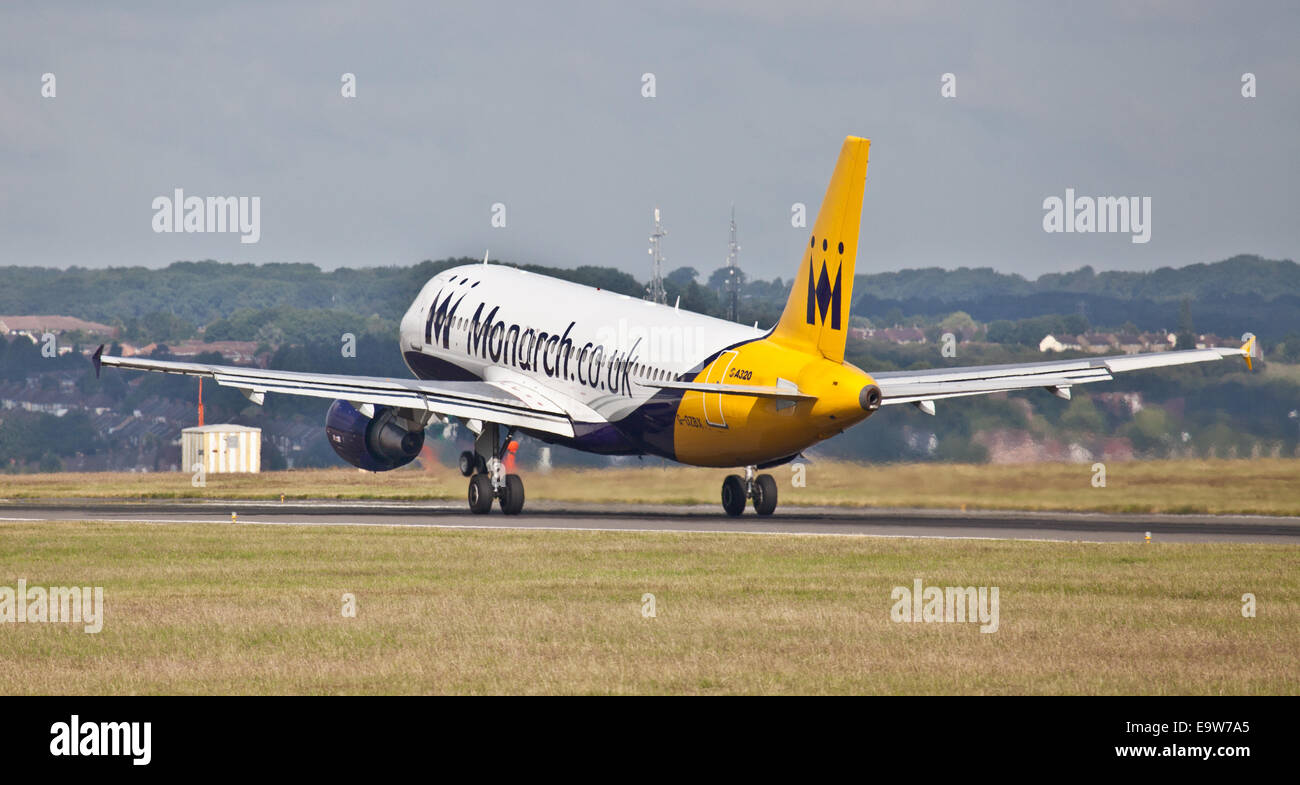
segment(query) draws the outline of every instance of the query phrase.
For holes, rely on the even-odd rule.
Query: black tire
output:
[[[776,509],[778,496],[776,480],[769,474],[759,474],[755,481],[753,503],[755,511],[758,515],[764,516],[771,515]]]
[[[460,454],[458,461],[458,467],[463,476],[468,477],[474,474],[477,464],[477,459],[474,453],[470,451],[465,451]]]
[[[728,515],[735,517],[742,515],[746,504],[745,483],[739,475],[728,475],[723,481],[721,497],[723,508]]]
[[[525,498],[524,485],[519,475],[510,473],[506,478],[506,482],[500,500],[500,506],[503,513],[507,515],[517,515],[522,511]]]
[[[493,492],[491,480],[487,475],[479,473],[472,476],[469,481],[468,494],[469,510],[475,514],[485,514],[491,511],[493,497]]]

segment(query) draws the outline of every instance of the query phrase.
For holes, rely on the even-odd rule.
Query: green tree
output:
[[[1062,426],[1073,431],[1085,433],[1097,433],[1103,430],[1105,422],[1102,414],[1087,395],[1074,396],[1061,418]]]
[[[1090,325],[1087,319],[1082,315],[1077,313],[1073,313],[1063,316],[1063,327],[1066,334],[1074,336],[1088,332]]]
[[[969,314],[964,311],[957,311],[950,314],[940,321],[939,326],[942,332],[953,332],[957,334],[964,332],[974,332],[978,326],[976,322]]]
[[[699,276],[699,272],[695,268],[683,266],[676,269],[669,273],[665,278],[665,284],[674,284],[679,287],[685,287],[697,280]]]
[[[987,328],[987,340],[992,343],[996,343],[1003,344],[1016,342],[1016,324],[1008,320],[997,320],[990,323]]]
[[[1133,422],[1128,427],[1128,435],[1135,449],[1145,453],[1152,453],[1173,443],[1176,424],[1166,410],[1158,406],[1150,406],[1145,407],[1135,415]]]

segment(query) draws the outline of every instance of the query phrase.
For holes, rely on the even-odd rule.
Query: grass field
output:
[[[1106,464],[1106,487],[1093,487],[1091,464],[1048,463],[1021,465],[904,464],[863,465],[826,461],[804,467],[805,487],[796,487],[790,466],[774,468],[782,505],[810,505],[1188,513],[1235,513],[1300,515],[1300,459],[1262,459],[1244,460],[1138,461]],[[87,497],[131,499],[211,498],[270,499],[332,498],[337,499],[464,499],[466,481],[451,467],[434,466],[429,470],[411,469],[375,474],[346,469],[304,470],[246,475],[208,475],[205,488],[193,488],[189,474],[155,473],[0,475],[0,497],[13,499]],[[647,460],[643,466],[524,473],[528,498],[572,501],[717,504],[724,470],[669,466]]]
[[[215,525],[0,523],[0,586],[103,586],[106,608],[102,633],[86,635],[79,624],[0,624],[0,693],[1014,693],[1297,694],[1300,688],[1300,557],[1296,548],[1259,545],[1106,544],[886,539],[843,537]],[[891,590],[918,578],[933,586],[997,586],[1000,594],[999,630],[983,635],[976,624],[891,622]],[[1241,596],[1249,591],[1258,597],[1258,617],[1243,619]],[[356,595],[356,618],[341,615],[343,593]],[[655,594],[656,618],[642,615],[644,593]]]

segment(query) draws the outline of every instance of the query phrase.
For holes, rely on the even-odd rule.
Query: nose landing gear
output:
[[[778,497],[776,481],[770,474],[760,474],[755,476],[755,466],[748,466],[744,477],[735,474],[726,476],[722,485],[721,499],[724,511],[730,516],[737,517],[743,514],[747,499],[752,499],[755,512],[762,516],[769,516],[776,510]]]

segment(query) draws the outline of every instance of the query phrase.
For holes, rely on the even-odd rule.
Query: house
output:
[[[1069,350],[1074,351],[1081,350],[1082,346],[1078,342],[1078,338],[1074,336],[1063,335],[1059,338],[1051,334],[1047,334],[1039,343],[1039,348],[1040,352],[1045,352],[1049,351],[1060,352]]]
[[[1146,351],[1153,352],[1170,350],[1176,347],[1176,334],[1163,331],[1152,333],[1143,333],[1141,337],[1146,347]]]
[[[1123,333],[1118,336],[1118,348],[1126,354],[1137,354],[1146,351],[1150,343],[1145,343],[1140,335],[1135,333]]]
[[[1223,337],[1212,334],[1201,334],[1197,339],[1195,348],[1199,349],[1219,347],[1228,347],[1235,348],[1241,346],[1243,341]]]
[[[50,315],[36,315],[28,316],[16,315],[14,316],[0,316],[0,335],[21,334],[36,339],[44,333],[59,334],[65,332],[81,331],[86,333],[106,336],[110,337],[116,335],[116,329],[108,325],[68,316]]]
[[[166,344],[169,354],[178,358],[189,358],[204,353],[217,352],[230,362],[240,364],[254,363],[258,360],[256,350],[259,344],[252,341],[219,341],[205,342],[197,340],[188,340],[173,344]],[[130,354],[127,347],[123,347],[124,356],[140,355],[148,356],[157,348],[158,344],[153,343],[140,347],[130,347]]]
[[[1082,349],[1091,353],[1101,354],[1115,351],[1119,345],[1119,338],[1113,333],[1094,333],[1081,334],[1077,340]]]
[[[867,330],[867,337],[877,340],[883,340],[898,344],[917,343],[923,343],[927,341],[924,331],[918,327],[912,326],[910,327],[895,327],[871,330]]]

